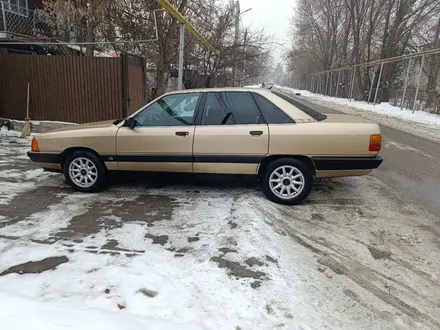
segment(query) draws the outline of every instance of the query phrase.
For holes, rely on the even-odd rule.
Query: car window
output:
[[[282,93],[276,91],[272,91],[272,93],[288,102],[298,108],[305,113],[317,121],[321,121],[326,120],[327,116],[301,103],[296,101],[290,97]]]
[[[174,94],[165,96],[152,104],[134,116],[136,122],[136,126],[176,126],[193,125],[195,112],[200,97],[200,93],[190,93],[186,94]]]
[[[260,121],[260,115],[258,109],[254,100],[249,92],[223,92],[221,93],[208,93],[206,99],[202,121],[202,125],[222,125],[245,124],[258,124]]]
[[[271,102],[261,95],[253,92],[253,96],[254,96],[260,109],[264,119],[267,124],[277,124],[292,123],[296,122],[286,114]]]

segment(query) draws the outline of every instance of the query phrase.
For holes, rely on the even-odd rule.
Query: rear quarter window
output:
[[[252,93],[266,123],[269,124],[284,124],[288,123],[291,124],[296,122],[286,114],[280,109],[271,102],[261,95],[256,93]]]

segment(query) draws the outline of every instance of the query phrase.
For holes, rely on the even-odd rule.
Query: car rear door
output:
[[[200,114],[195,131],[193,152],[194,158],[194,172],[199,173],[249,174],[256,174],[259,165],[268,152],[269,140],[269,132],[268,127],[261,116],[253,97],[250,92],[207,92],[204,102],[203,110]]]
[[[118,168],[121,170],[159,171],[168,172],[192,172],[192,151],[195,126],[194,121],[197,106],[201,97],[201,93],[179,93],[166,95],[131,117],[135,119],[135,127],[131,128],[124,126],[119,129],[116,139]]]

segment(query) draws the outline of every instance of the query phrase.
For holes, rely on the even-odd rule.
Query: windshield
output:
[[[327,117],[327,116],[295,100],[291,97],[281,92],[276,91],[272,89],[272,93],[283,99],[301,110],[314,119],[318,121],[322,121],[328,118]]]

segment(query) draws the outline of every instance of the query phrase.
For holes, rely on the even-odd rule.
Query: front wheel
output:
[[[104,164],[99,159],[96,155],[88,151],[82,150],[75,151],[68,155],[64,164],[64,174],[67,181],[73,189],[83,192],[95,192],[99,191],[104,187],[106,180],[106,172]]]
[[[272,201],[279,204],[292,205],[298,204],[302,201],[309,195],[313,185],[313,177],[309,168],[302,162],[296,159],[290,158],[281,158],[270,163],[267,168],[263,177],[262,184],[263,191],[268,198]]]

